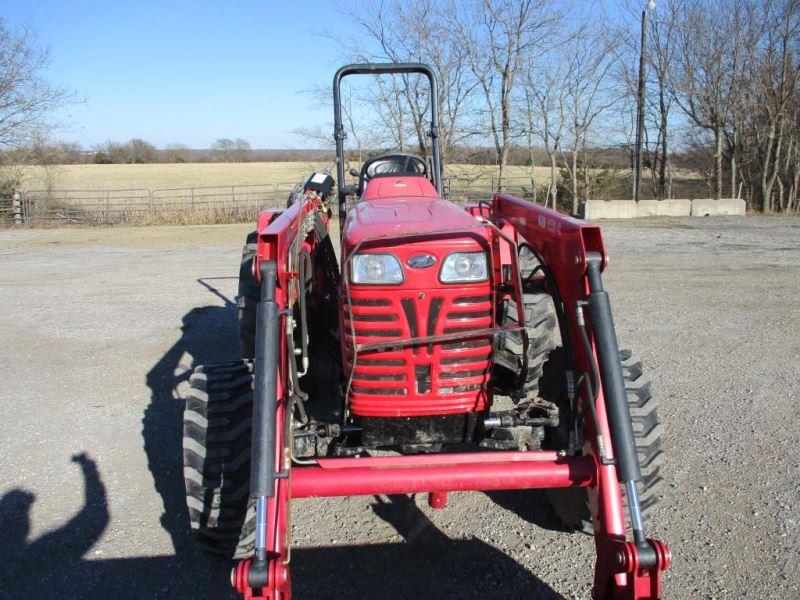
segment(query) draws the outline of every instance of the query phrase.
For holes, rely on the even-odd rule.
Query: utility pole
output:
[[[638,84],[637,97],[637,113],[635,149],[634,201],[638,202],[640,199],[642,174],[642,156],[644,113],[645,76],[646,54],[646,38],[647,16],[648,10],[654,10],[656,5],[654,0],[650,0],[642,11],[641,22],[641,39]]]

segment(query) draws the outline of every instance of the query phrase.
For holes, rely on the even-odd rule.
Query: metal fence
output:
[[[35,190],[27,191],[5,201],[0,212],[0,222],[5,225],[21,225],[38,226],[52,224],[128,224],[236,221],[254,220],[260,208],[284,205],[293,185],[262,184],[251,185],[176,188],[151,190],[143,189],[88,190]]]
[[[494,177],[482,177],[477,179],[444,178],[443,183],[445,195],[452,200],[461,202],[466,201],[473,201],[490,199],[493,194],[499,191],[499,179]],[[547,187],[537,186],[532,178],[522,177],[506,177],[503,183],[503,191],[519,197],[535,201],[544,200],[547,193]]]
[[[243,222],[255,220],[260,209],[284,207],[293,189],[297,187],[294,183],[153,189],[75,190],[30,190],[3,201],[0,205],[0,226],[40,226],[64,224],[127,224]],[[450,178],[443,181],[445,196],[459,202],[489,199],[497,189],[497,178],[487,178],[465,180]],[[530,179],[508,178],[504,185],[504,191],[532,200],[543,199],[547,189],[539,189],[537,195]]]

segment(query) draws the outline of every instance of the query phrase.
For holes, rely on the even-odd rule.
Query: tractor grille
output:
[[[490,402],[488,381],[492,358],[492,346],[490,337],[420,345],[381,351],[363,352],[357,357],[349,401],[352,413],[363,416],[412,416],[461,413],[481,410]],[[353,330],[358,344],[382,342],[437,335],[464,333],[493,326],[492,298],[488,285],[483,293],[439,289],[432,292],[405,291],[394,298],[359,297],[364,291],[351,289],[351,303],[344,306],[344,331],[348,349],[348,372],[352,367]]]

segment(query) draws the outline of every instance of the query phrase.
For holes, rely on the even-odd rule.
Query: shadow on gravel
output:
[[[176,556],[163,559],[170,563],[158,567],[162,572],[158,592],[175,597],[183,594],[206,598],[233,597],[229,584],[230,563],[208,557],[195,546],[190,531],[188,514],[186,510],[182,452],[183,422],[183,401],[178,390],[179,385],[188,381],[196,365],[228,360],[239,355],[236,304],[210,283],[211,279],[201,279],[197,282],[225,302],[225,306],[208,306],[195,308],[183,315],[180,338],[147,373],[146,382],[151,391],[151,401],[144,414],[142,422],[143,445],[156,490],[162,499],[163,511],[160,521],[161,527],[171,536]],[[173,584],[173,577],[188,584],[177,591]]]
[[[551,507],[550,503],[544,490],[509,490],[485,492],[487,496],[499,506],[517,515],[522,519],[543,529],[561,532],[565,531],[563,526]]]
[[[293,587],[300,598],[422,598],[451,599],[482,598],[534,598],[546,600],[564,599],[560,595],[508,555],[481,540],[453,540],[440,531],[415,504],[412,496],[394,495],[387,502],[377,497],[372,507],[375,514],[393,526],[407,543],[294,549],[293,554]]]
[[[151,400],[142,420],[144,448],[156,490],[161,497],[164,511],[161,518],[161,527],[171,535],[176,554],[192,544],[186,508],[182,458],[183,414],[183,402],[177,387],[190,378],[194,366],[233,359],[239,355],[236,306],[214,289],[215,294],[225,299],[227,305],[194,308],[183,316],[180,338],[147,373],[146,382],[151,391]]]
[[[163,556],[135,558],[87,560],[85,556],[105,531],[110,520],[106,491],[95,462],[85,454],[78,454],[71,459],[81,467],[84,483],[84,505],[68,522],[34,540],[28,540],[30,529],[30,512],[35,500],[34,494],[21,489],[11,490],[0,499],[0,552],[3,562],[0,572],[0,591],[3,598],[119,598],[123,599],[208,597],[226,599],[230,594],[226,579],[227,567],[215,573],[215,563],[200,556]]]

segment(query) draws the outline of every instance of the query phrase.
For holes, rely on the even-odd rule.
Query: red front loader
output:
[[[660,598],[660,574],[669,566],[670,552],[662,542],[646,538],[642,514],[657,498],[661,449],[657,407],[636,356],[618,348],[609,300],[601,282],[607,259],[600,228],[503,193],[471,207],[443,199],[438,142],[437,83],[430,66],[415,64],[343,66],[335,75],[333,87],[341,252],[338,260],[328,230],[333,177],[314,173],[286,210],[263,210],[244,250],[238,299],[243,360],[196,368],[186,402],[184,456],[188,508],[196,538],[207,550],[239,559],[232,576],[234,586],[247,598],[290,599],[291,502],[293,498],[427,493],[431,508],[445,508],[449,492],[546,488],[552,506],[567,528],[593,530],[597,553],[593,591],[594,598]],[[344,130],[341,117],[340,84],[347,74],[417,73],[428,77],[431,93],[431,160],[400,153],[377,156],[363,163],[355,189],[345,186]],[[357,203],[347,212],[346,196],[356,195]],[[629,512],[631,535],[627,535],[624,511]]]

